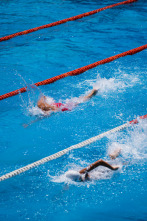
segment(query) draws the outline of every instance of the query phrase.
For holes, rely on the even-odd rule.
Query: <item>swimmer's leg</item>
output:
[[[90,172],[91,171],[99,166],[103,166],[108,168],[112,170],[116,170],[120,167],[114,167],[110,165],[110,164],[105,161],[101,159],[97,161],[85,168],[79,171],[80,174],[87,173],[85,172]]]

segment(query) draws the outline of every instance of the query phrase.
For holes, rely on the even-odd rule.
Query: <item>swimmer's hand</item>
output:
[[[114,152],[110,153],[109,156],[112,160],[116,159],[120,154],[121,152],[121,148],[117,148]]]
[[[50,117],[53,112],[52,113],[50,112],[48,113],[47,113],[44,115],[35,119],[35,120],[30,121],[28,124],[23,124],[23,127],[26,128],[29,126],[30,126],[36,122],[37,122],[45,118]]]
[[[29,124],[23,124],[22,126],[25,128],[29,126]]]
[[[116,159],[116,156],[111,154],[109,156],[112,160]]]
[[[118,170],[119,168],[119,166],[113,166],[113,170]]]
[[[94,88],[93,91],[93,96],[95,96],[98,92],[99,88],[97,89]]]
[[[90,99],[97,94],[98,90],[99,89],[92,89],[92,91],[87,95],[83,97],[79,97],[82,98],[83,102],[84,102]]]
[[[29,126],[30,126],[34,123],[42,119],[43,118],[39,118],[35,119],[35,120],[30,122],[27,124],[23,124],[23,127],[26,128]]]

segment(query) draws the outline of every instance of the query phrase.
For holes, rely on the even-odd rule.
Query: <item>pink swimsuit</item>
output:
[[[56,107],[61,109],[61,111],[70,111],[70,110],[65,104],[59,103],[54,103],[54,104]]]

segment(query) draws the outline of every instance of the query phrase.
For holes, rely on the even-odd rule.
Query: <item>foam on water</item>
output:
[[[66,175],[70,172],[70,173],[74,172],[73,173],[77,172],[77,170],[69,170],[66,172],[59,175],[54,176],[50,175],[49,171],[48,169],[48,174],[47,175],[51,180],[52,182],[61,183],[65,183],[70,184],[68,183],[75,184],[76,184],[76,181],[73,180]]]
[[[52,97],[46,96],[46,99],[45,99],[47,103],[51,105],[51,104],[55,103],[55,101]]]
[[[107,78],[102,78],[98,75],[96,83],[94,84],[94,88],[99,87],[100,89],[99,93],[102,95],[108,94],[108,93],[117,91],[118,92],[123,92],[126,88],[131,87],[132,87],[136,84],[140,82],[139,81],[138,77],[131,76],[127,74],[123,74],[122,76],[119,76],[119,78],[113,78],[105,79]]]
[[[114,150],[115,149],[119,147],[121,148],[121,153],[123,160],[127,161],[130,163],[136,163],[141,161],[139,160],[146,160],[147,158],[147,154],[146,150],[147,144],[147,135],[146,137],[147,131],[147,120],[145,119],[143,120],[139,120],[139,124],[137,125],[133,125],[133,127],[129,128],[128,128],[127,132],[120,132],[115,134],[111,134],[108,138],[109,138],[108,147],[108,154]]]
[[[28,115],[32,115],[36,116],[37,115],[41,115],[45,113],[36,106],[38,99],[39,96],[40,98],[43,94],[39,88],[37,86],[28,84],[25,82],[26,83],[25,86],[27,86],[27,90],[26,95],[27,93],[27,98],[24,98],[23,94],[20,93],[19,96],[21,100],[21,104],[20,105],[22,108],[22,112],[24,112],[24,114]]]
[[[82,88],[80,87],[90,86],[94,88],[95,89],[99,89],[99,93],[101,96],[105,96],[111,93],[112,92],[116,92],[116,91],[120,93],[127,89],[127,88],[132,87],[138,84],[141,84],[141,82],[139,78],[139,76],[132,74],[127,74],[123,72],[119,71],[118,77],[116,73],[116,77],[110,78],[108,79],[104,77],[104,78],[101,77],[99,73],[98,74],[96,79],[90,80],[86,80],[76,86]]]
[[[29,107],[28,110],[29,114],[34,116],[43,115],[44,115],[44,113],[41,109],[36,106],[31,106],[33,107]]]

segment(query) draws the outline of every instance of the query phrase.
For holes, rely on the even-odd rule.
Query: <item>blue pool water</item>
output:
[[[80,75],[63,79],[52,84],[33,89],[29,86],[29,92],[0,101],[0,130],[1,134],[0,147],[0,175],[7,173],[89,138],[111,129],[137,117],[146,114],[146,78],[147,50],[146,50],[132,56],[128,56],[88,71]],[[120,132],[107,137],[81,149],[72,151],[62,157],[33,169],[29,171],[0,183],[0,220],[70,220],[85,221],[94,220],[147,220],[146,195],[146,135],[147,131],[146,120],[142,120],[139,124]],[[147,22],[146,12],[147,8],[147,0],[141,0],[133,4],[116,7],[82,19],[22,36],[0,43],[0,49],[1,95],[19,88],[86,65],[142,45],[146,44]],[[118,2],[105,0],[96,1],[92,0],[26,0],[20,0],[6,1],[0,0],[0,37],[13,33],[49,23],[55,21],[99,8]],[[41,120],[24,129],[23,125],[35,119],[39,113],[35,106],[38,96],[42,93],[55,99],[66,102],[89,92],[92,88],[94,83],[100,87],[99,93],[89,101],[80,105],[69,112],[57,113],[53,116]],[[115,172],[100,168],[93,172],[93,176],[98,178],[92,181],[83,183],[77,183],[66,179],[65,174],[68,170],[78,170],[101,158],[120,167],[119,171]],[[115,162],[110,161],[108,154],[118,146],[122,148],[122,154]]]

